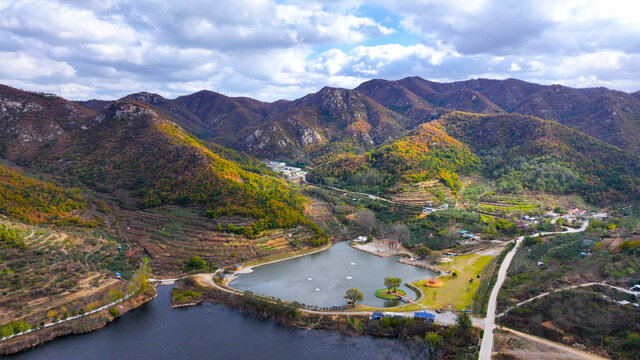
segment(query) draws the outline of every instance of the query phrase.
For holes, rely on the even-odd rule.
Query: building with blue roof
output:
[[[430,313],[426,311],[421,311],[423,312],[415,312],[414,315],[414,319],[427,320],[425,321],[434,322],[435,320],[435,314]]]

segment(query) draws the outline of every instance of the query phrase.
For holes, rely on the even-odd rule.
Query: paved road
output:
[[[206,284],[224,292],[237,295],[244,296],[243,292],[217,284],[213,279],[216,273],[209,274],[197,274],[193,276],[202,283]],[[300,308],[299,311],[306,313],[313,314],[336,315],[361,316],[369,316],[373,313],[365,311],[330,311],[306,309],[307,308]],[[431,311],[427,311],[435,315],[435,322],[444,325],[453,325],[456,323],[457,315],[451,312],[440,313],[440,314]],[[393,313],[407,317],[413,317],[415,312],[420,312],[426,310],[416,310],[418,311],[396,312]],[[480,327],[483,323],[483,319],[472,318],[474,325]]]
[[[523,240],[525,236],[517,238],[516,244],[512,250],[506,255],[499,269],[497,280],[491,293],[488,304],[487,312],[487,316],[485,319],[484,330],[479,357],[478,360],[487,360],[491,359],[491,355],[493,350],[494,336],[493,332],[496,328],[495,321],[496,317],[497,297],[506,277],[507,271],[511,262]],[[530,236],[536,237],[564,233],[574,233],[584,231],[588,225],[589,221],[585,221],[579,229],[569,228],[562,232],[551,232],[537,233]]]

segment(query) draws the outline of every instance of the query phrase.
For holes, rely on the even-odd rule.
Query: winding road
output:
[[[589,283],[578,284],[556,289],[551,291],[542,293],[536,296],[520,302],[511,307],[508,308],[503,312],[495,316],[500,318],[513,309],[528,303],[532,301],[546,296],[553,293],[574,289],[582,287],[587,287],[599,285],[600,286],[604,286],[629,294],[634,295],[638,294],[623,288],[612,285],[602,282],[587,282]]]
[[[500,267],[497,280],[491,293],[488,304],[487,313],[484,326],[484,334],[482,339],[479,357],[478,360],[490,360],[493,349],[494,337],[494,331],[496,327],[495,321],[496,317],[497,298],[500,290],[505,280],[508,269],[525,236],[522,236],[516,239],[516,244],[512,250],[506,255]],[[567,230],[562,232],[551,232],[537,233],[530,236],[535,237],[567,233],[575,233],[585,231],[590,221],[585,221],[580,228],[576,229],[566,227]]]

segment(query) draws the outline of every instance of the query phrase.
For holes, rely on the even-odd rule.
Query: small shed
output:
[[[365,236],[358,236],[354,241],[358,243],[363,243],[367,241],[367,237]]]
[[[426,311],[421,311],[423,312],[415,312],[414,315],[414,319],[424,320],[430,322],[434,322],[435,320],[435,315],[430,313]]]
[[[383,313],[379,311],[374,311],[376,312],[373,312],[372,316],[373,320],[378,320],[384,317],[384,315]]]
[[[116,277],[120,278],[121,277],[121,273],[119,272],[117,272],[115,273]]]
[[[540,261],[536,264],[539,266],[543,266],[544,264],[545,263]]]

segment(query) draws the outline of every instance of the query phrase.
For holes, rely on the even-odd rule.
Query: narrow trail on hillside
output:
[[[397,205],[409,206],[414,207],[419,207],[418,205],[395,201],[378,196],[370,194],[343,189],[338,188],[331,186],[321,184],[317,184],[307,181],[306,176],[303,176],[302,179],[306,184],[318,187],[329,189],[340,192],[348,193],[363,196],[370,198],[369,199],[382,201]]]
[[[522,236],[516,239],[516,244],[512,250],[506,255],[499,269],[498,277],[490,296],[487,309],[487,317],[485,318],[484,333],[482,340],[479,357],[478,360],[490,360],[493,349],[494,339],[494,331],[496,327],[495,321],[496,317],[497,298],[500,290],[505,280],[509,266],[522,242],[525,236]],[[532,237],[571,233],[576,233],[585,231],[589,223],[588,220],[583,223],[581,227],[577,229],[565,227],[566,231],[560,232],[551,232],[537,233],[530,236]]]
[[[612,285],[602,282],[587,282],[589,283],[578,284],[556,289],[546,292],[540,294],[536,296],[520,302],[508,308],[503,312],[495,316],[497,317],[501,317],[505,315],[510,311],[515,308],[523,305],[553,293],[584,287],[596,286],[596,285],[608,287],[632,295],[636,295],[636,293],[623,288]]]
[[[509,332],[524,338],[530,340],[549,346],[573,355],[577,356],[581,359],[592,360],[606,360],[607,358],[602,357],[598,355],[579,350],[569,346],[555,342],[539,337],[525,333],[509,328],[504,327],[500,327],[501,330]]]

